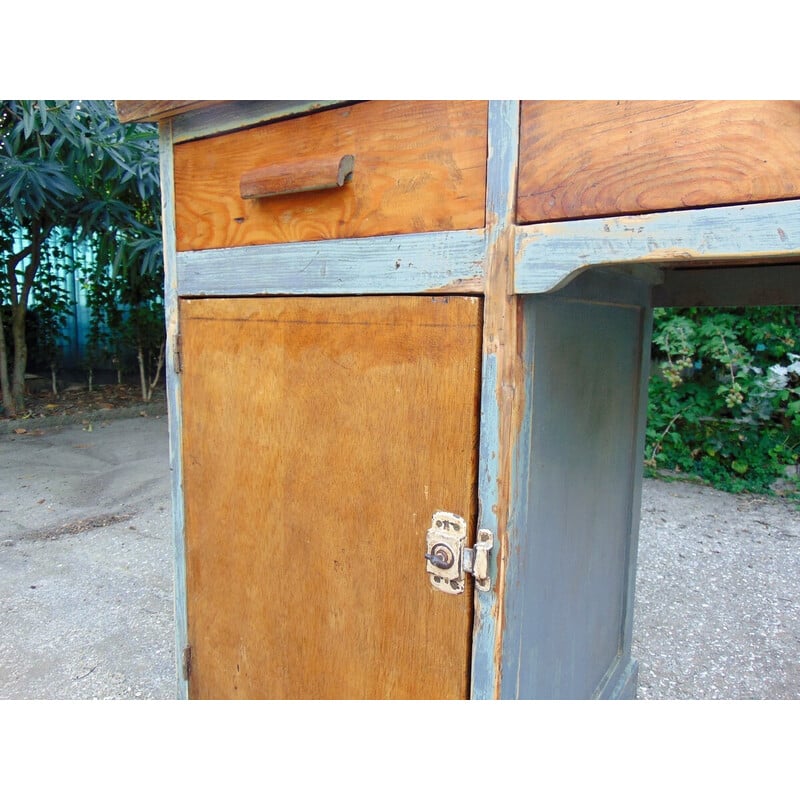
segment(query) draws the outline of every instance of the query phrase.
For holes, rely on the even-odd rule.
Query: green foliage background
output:
[[[145,400],[157,379],[164,361],[163,270],[158,144],[155,126],[120,123],[111,100],[1,100],[0,105],[0,390],[2,411],[11,417],[24,412],[29,307],[36,319],[39,353],[51,366],[53,392],[57,391],[58,334],[71,310],[59,276],[75,269],[74,244],[92,252],[91,267],[82,273],[92,319],[89,334],[87,366],[90,375],[99,362],[109,358],[120,369],[124,345],[136,352]]]
[[[645,465],[646,473],[663,475],[666,470],[693,475],[722,490],[770,493],[777,479],[787,479],[787,467],[797,463],[800,449],[800,309],[792,307],[765,307],[744,309],[656,309],[652,347],[653,367],[650,381]],[[795,493],[798,488],[797,478],[789,478]]]

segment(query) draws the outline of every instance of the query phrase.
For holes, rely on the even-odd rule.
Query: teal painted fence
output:
[[[62,328],[59,340],[60,352],[59,366],[68,369],[79,369],[85,366],[90,323],[90,311],[88,305],[85,283],[95,262],[91,244],[66,244],[67,260],[75,266],[71,269],[53,268],[59,283],[68,298],[69,314]],[[42,367],[35,363],[36,351],[35,342],[29,342],[29,372]],[[34,310],[39,302],[35,284],[28,303],[29,309]],[[14,247],[17,251],[28,245],[27,240],[19,233],[15,238]]]

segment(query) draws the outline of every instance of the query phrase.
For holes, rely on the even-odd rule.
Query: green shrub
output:
[[[655,311],[652,354],[655,361],[650,382],[645,466],[649,475],[666,469],[698,477],[723,490],[769,493],[776,480],[786,476],[787,467],[797,463],[800,452],[800,331],[798,327],[798,309],[789,307],[765,307],[749,309],[659,309]]]

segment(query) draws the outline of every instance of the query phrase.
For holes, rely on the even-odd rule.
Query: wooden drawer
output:
[[[174,148],[175,214],[178,251],[417,232],[480,228],[484,223],[487,140],[487,103],[483,101],[410,103],[373,100],[217,137],[180,144]],[[240,183],[242,176],[264,167],[285,173],[310,174],[314,163],[347,155],[355,156],[352,179],[340,186],[243,200]]]
[[[795,198],[800,195],[800,103],[787,101],[669,101],[527,101],[522,103],[517,219],[521,222],[551,221]]]

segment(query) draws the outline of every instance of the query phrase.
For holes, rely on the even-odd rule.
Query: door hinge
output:
[[[465,547],[467,526],[465,519],[449,512],[438,511],[433,514],[431,526],[427,532],[425,557],[427,564],[426,570],[430,575],[431,584],[437,589],[446,593],[459,594],[464,591],[466,573],[472,573],[477,591],[489,591],[491,587],[491,579],[489,575],[489,553],[493,545],[493,534],[488,530],[480,529],[477,534],[475,548]]]
[[[176,373],[182,373],[182,335],[179,333],[174,335],[173,342],[173,365]]]
[[[191,672],[192,660],[192,655],[191,644],[184,647],[182,655],[182,675],[184,680],[188,682]]]

